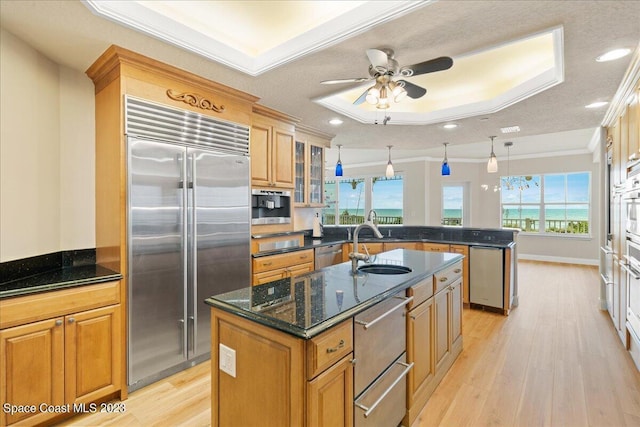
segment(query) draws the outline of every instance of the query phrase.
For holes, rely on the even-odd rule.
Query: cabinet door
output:
[[[87,402],[116,391],[120,388],[120,383],[122,370],[120,354],[121,350],[120,327],[120,305],[106,307],[65,316],[65,394],[67,403],[82,402]]]
[[[463,282],[462,286],[463,296],[463,302],[467,304],[470,302],[469,299],[469,247],[466,245],[450,245],[450,252],[461,254],[465,257],[462,261],[462,265],[463,273],[462,271]]]
[[[426,387],[434,379],[435,369],[434,358],[432,353],[433,347],[434,305],[434,299],[431,298],[409,312],[407,334],[407,363],[414,363],[413,369],[409,371],[408,380],[408,388],[409,392],[408,399],[409,408],[413,402],[414,395],[422,388]]]
[[[462,315],[463,311],[462,286],[462,280],[459,280],[451,285],[450,296],[451,304],[450,316],[451,344],[452,349],[456,345],[458,340],[462,338]]]
[[[290,132],[277,128],[273,128],[272,140],[272,185],[279,187],[290,188],[294,188],[294,154],[295,146],[294,135]]]
[[[307,192],[305,167],[306,165],[306,146],[305,142],[295,141],[295,177],[294,200],[294,204],[303,206],[306,202],[306,196]]]
[[[323,189],[324,185],[324,151],[323,147],[310,144],[309,143],[308,148],[309,155],[308,160],[308,203],[312,206],[323,206],[323,197],[324,193]]]
[[[271,161],[271,151],[270,147],[271,135],[271,127],[258,123],[254,123],[251,129],[250,151],[251,157],[251,169],[252,185],[263,186],[269,186],[271,183],[270,169]]]
[[[0,402],[15,405],[35,405],[37,409],[40,404],[60,405],[64,403],[64,329],[62,317],[28,324],[7,329],[0,331],[0,357],[1,363],[0,374]],[[11,424],[28,418],[31,425],[39,423],[51,417],[50,413],[21,413],[13,415],[8,414],[4,411],[0,411],[0,425]]]
[[[450,316],[449,312],[450,306],[450,298],[451,294],[448,290],[444,290],[435,295],[435,324],[434,329],[435,333],[434,337],[435,359],[435,371],[438,372],[440,368],[439,367],[451,352],[450,329],[451,323],[449,320]]]
[[[629,130],[628,139],[628,157],[631,161],[640,159],[639,153],[640,149],[640,123],[639,100],[638,98],[640,95],[637,91],[636,94],[631,101],[628,107],[628,126]]]
[[[307,384],[307,420],[309,426],[328,427],[353,426],[353,377],[352,354],[350,353],[338,362]]]

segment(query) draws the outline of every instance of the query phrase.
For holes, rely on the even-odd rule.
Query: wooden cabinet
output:
[[[433,392],[462,350],[462,263],[457,263],[434,274],[433,278],[416,284],[407,290],[407,296],[413,296],[414,300],[407,314],[407,361],[415,364],[408,377],[407,388],[407,413],[404,420],[404,425],[412,425]]]
[[[422,250],[422,242],[384,242],[384,251],[387,251],[395,249]]]
[[[308,425],[329,427],[338,426],[353,426],[353,375],[352,354],[351,353],[307,384],[307,415]]]
[[[216,345],[222,344],[236,351],[236,377],[218,369],[212,369],[212,384],[211,423],[213,427],[234,425],[287,426],[353,426],[353,350],[351,338],[353,334],[352,320],[348,320],[309,340],[304,340],[212,307],[212,342]],[[212,367],[219,367],[218,352],[212,353]],[[249,401],[252,410],[246,410]]]
[[[462,278],[463,304],[470,304],[469,295],[469,246],[465,245],[450,244],[450,252],[457,253],[463,255],[464,259],[462,261],[462,269],[463,271]],[[510,304],[505,306],[506,307],[510,307]]]
[[[368,252],[371,256],[385,251],[384,243],[380,242],[367,242],[363,243],[358,243],[359,248],[358,252],[365,254]],[[343,243],[343,262],[349,261],[349,253],[353,252],[353,243]]]
[[[294,161],[295,139],[295,123],[299,120],[280,112],[262,106],[254,105],[253,112],[250,141],[251,167],[251,180],[253,186],[284,188],[294,189]]]
[[[628,124],[628,157],[629,161],[640,160],[640,110],[639,105],[640,99],[640,89],[637,89],[631,99],[627,108]]]
[[[407,385],[407,417],[414,420],[422,409],[435,388],[435,367],[433,350],[434,304],[434,298],[430,298],[408,312],[407,323],[407,363],[414,363],[413,369],[409,371]]]
[[[449,252],[451,246],[447,243],[436,243],[424,242],[422,243],[422,247],[421,249],[425,251],[442,252]]]
[[[61,405],[91,402],[114,395],[121,389],[124,373],[122,334],[121,305],[117,303],[119,295],[119,282],[115,282],[8,299],[0,301],[0,310],[4,311],[0,333],[1,374],[0,387],[0,401],[15,405],[35,405],[38,410],[34,413],[8,414],[4,411],[0,413],[0,425],[9,425],[20,421],[30,424],[42,423],[61,415],[55,412],[39,413],[40,405]],[[104,307],[90,308],[102,304],[113,304]],[[39,317],[50,317],[44,320],[32,321]]]
[[[253,258],[252,265],[253,277],[252,284],[257,285],[288,277],[292,277],[309,272],[314,270],[314,256],[313,249],[309,249],[274,255],[271,255]]]
[[[0,351],[2,363],[1,367],[0,400],[3,404],[8,403],[12,405],[35,405],[38,410],[41,403],[56,405],[64,405],[64,327],[62,318],[56,318],[6,329],[0,331]],[[41,413],[37,410],[32,413],[24,412],[12,415],[4,411],[0,412],[0,426],[8,425],[21,421],[34,425],[52,418],[51,414]]]
[[[296,125],[296,131],[295,154],[295,178],[294,201],[295,206],[302,207],[324,207],[324,149],[330,146],[330,142],[333,137],[333,135],[323,133],[302,125]]]

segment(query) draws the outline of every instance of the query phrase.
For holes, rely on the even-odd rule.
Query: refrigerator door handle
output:
[[[191,191],[191,227],[191,245],[190,249],[191,255],[192,268],[191,273],[192,280],[190,284],[192,293],[191,308],[191,315],[188,317],[191,323],[189,328],[190,332],[190,336],[188,344],[191,354],[196,354],[196,345],[195,340],[197,335],[196,328],[195,316],[197,312],[198,300],[198,260],[197,217],[197,194],[195,182],[197,174],[196,165],[196,154],[192,154],[190,157],[191,166],[190,164],[191,178],[189,181],[189,188]]]
[[[186,348],[184,344],[185,342],[185,320],[183,319],[179,319],[178,322],[178,326],[180,330],[180,335],[181,339],[180,346],[182,349],[183,356],[186,358],[187,354]]]
[[[180,187],[182,190],[182,201],[183,205],[181,211],[182,217],[182,228],[183,266],[183,295],[188,288],[189,272],[188,274],[189,251],[187,250],[189,246],[189,238],[188,234],[189,226],[187,216],[187,211],[189,204],[188,193],[185,189],[184,183],[189,181],[187,167],[187,163],[185,157],[187,155],[186,150],[180,155],[179,159],[181,175],[181,180]],[[188,358],[187,335],[185,330],[186,326],[184,319],[180,319],[182,330],[181,339],[181,346],[184,359]],[[186,313],[187,302],[185,297],[183,303],[183,313]]]
[[[194,354],[196,350],[195,340],[196,336],[196,329],[195,316],[189,316],[188,318],[190,323],[189,328],[189,353]]]

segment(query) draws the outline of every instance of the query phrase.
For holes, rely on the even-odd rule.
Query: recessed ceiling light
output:
[[[604,101],[599,101],[601,102],[596,102],[586,105],[585,108],[592,109],[599,108],[608,105],[608,102]]]
[[[446,129],[454,129],[458,127],[458,125],[454,123],[450,123],[443,125],[443,128]]]
[[[519,126],[508,126],[510,127],[505,127],[501,128],[501,132],[504,133],[512,133],[521,131]]]
[[[597,63],[598,62],[603,62],[615,60],[623,57],[628,55],[631,51],[631,49],[627,48],[620,48],[622,49],[618,49],[612,50],[601,55],[596,58]]]
[[[338,118],[334,118],[328,121],[332,125],[337,126],[343,123],[344,122],[340,119]]]

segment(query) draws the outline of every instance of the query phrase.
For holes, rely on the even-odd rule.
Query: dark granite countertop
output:
[[[122,278],[121,274],[98,265],[92,264],[91,265],[69,266],[43,272],[30,276],[6,282],[0,283],[0,299],[25,295],[41,292],[57,290],[72,287],[118,280]]]
[[[375,238],[369,229],[363,229],[359,236],[359,242],[365,243],[372,242],[418,242],[455,244],[471,246],[486,246],[502,248],[513,247],[516,243],[513,236],[520,231],[516,229],[473,229],[446,227],[423,227],[417,226],[387,227],[381,226],[380,229],[384,237],[381,239]],[[309,233],[305,232],[304,245],[300,246],[273,250],[252,254],[254,258],[270,255],[285,253],[314,248],[322,246],[351,242],[353,240],[348,238],[347,227],[326,227],[324,236],[320,238],[312,238]],[[255,238],[282,235],[281,233],[270,235],[253,236]],[[356,227],[351,227],[352,231]]]
[[[360,274],[355,276],[351,274],[351,263],[347,262],[328,267],[293,278],[284,279],[256,286],[244,288],[208,298],[205,303],[301,338],[308,339],[425,279],[434,273],[462,259],[462,255],[450,253],[442,253],[398,249],[372,256],[372,263],[403,265],[412,268],[411,273],[394,275]]]

